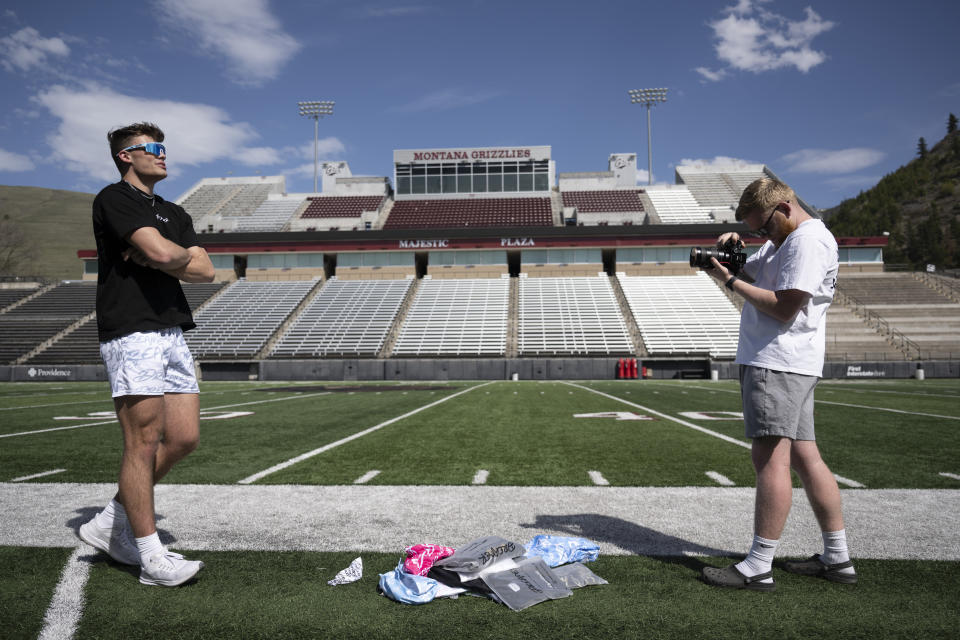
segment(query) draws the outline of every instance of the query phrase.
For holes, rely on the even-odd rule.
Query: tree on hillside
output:
[[[958,121],[957,117],[952,113],[950,113],[948,118],[947,129],[948,134],[954,133],[957,129]]]
[[[26,266],[26,262],[32,252],[31,248],[25,239],[25,235],[18,225],[11,221],[6,216],[0,222],[0,274],[9,275],[17,275],[18,270]]]
[[[924,137],[920,137],[918,143],[917,150],[917,154],[921,160],[925,160],[928,154],[927,145]]]

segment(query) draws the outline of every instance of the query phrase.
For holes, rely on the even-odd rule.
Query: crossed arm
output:
[[[163,237],[155,227],[141,227],[133,232],[127,239],[132,246],[122,253],[124,260],[130,260],[139,265],[162,271],[185,282],[212,282],[215,275],[213,266],[206,251],[198,246],[184,248]]]

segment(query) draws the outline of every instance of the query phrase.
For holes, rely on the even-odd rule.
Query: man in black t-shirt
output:
[[[156,125],[144,122],[111,131],[108,135],[112,155],[123,180],[104,188],[93,202],[93,223],[99,262],[96,310],[101,348],[124,441],[118,492],[105,509],[79,528],[78,537],[122,563],[141,566],[140,583],[151,585],[175,586],[193,578],[204,564],[166,550],[156,534],[153,485],[197,446],[199,435],[199,392],[192,358],[182,333],[196,326],[179,282],[212,282],[215,272],[206,251],[199,247],[190,216],[180,206],[166,201],[152,192],[155,184],[166,177],[164,134]]]

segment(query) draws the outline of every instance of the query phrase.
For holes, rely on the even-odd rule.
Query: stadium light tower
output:
[[[632,104],[641,104],[647,107],[648,148],[648,185],[652,185],[652,153],[651,130],[651,118],[650,113],[651,107],[657,103],[666,101],[667,88],[654,88],[650,89],[629,90],[630,100]]]
[[[335,101],[298,101],[299,115],[313,118],[315,122],[314,167],[314,193],[318,192],[318,122],[320,118],[326,115],[332,115]]]

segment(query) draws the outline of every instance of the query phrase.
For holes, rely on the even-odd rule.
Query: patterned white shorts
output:
[[[100,344],[101,355],[106,367],[113,397],[136,395],[154,396],[169,393],[199,393],[193,359],[180,328],[176,327],[162,330],[132,333]]]

